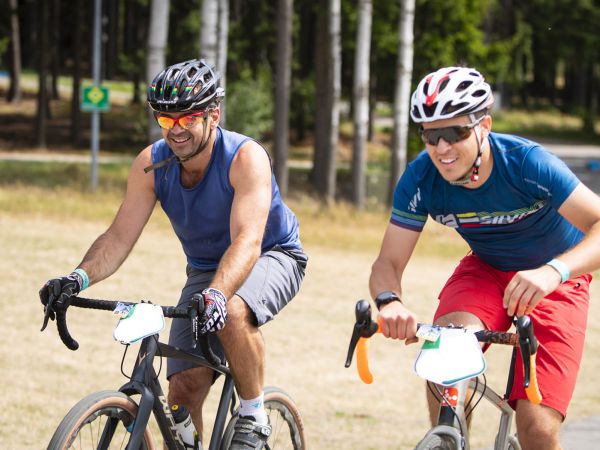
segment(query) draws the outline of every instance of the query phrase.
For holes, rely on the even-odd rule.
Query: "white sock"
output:
[[[264,407],[264,393],[261,393],[257,398],[251,399],[246,400],[240,397],[240,403],[239,416],[245,417],[252,416],[256,422],[263,424],[267,424],[268,422],[267,416]]]

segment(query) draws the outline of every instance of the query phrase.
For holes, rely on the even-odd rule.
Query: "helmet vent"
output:
[[[448,84],[449,82],[449,78],[445,78],[440,84],[439,89],[438,87],[438,92],[440,92],[444,90]]]
[[[426,117],[432,117],[435,113],[438,103],[439,102],[434,102],[433,104],[429,105],[423,105],[423,109]]]
[[[469,105],[465,102],[458,103],[456,104],[452,104],[452,102],[447,102],[442,111],[445,114],[452,114],[452,113],[461,109]]]
[[[487,92],[483,90],[480,89],[472,93],[472,96],[475,97],[481,97],[487,95]]]
[[[463,91],[469,87],[472,83],[472,81],[463,81],[457,86],[456,91],[457,92],[459,92]]]
[[[421,118],[421,115],[418,108],[415,106],[413,106],[412,112],[412,116],[419,119]]]

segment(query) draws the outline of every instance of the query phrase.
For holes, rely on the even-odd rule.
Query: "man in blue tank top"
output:
[[[178,304],[186,304],[195,296],[205,303],[205,311],[200,319],[201,333],[209,333],[213,348],[227,357],[240,398],[240,408],[231,449],[262,449],[271,431],[263,404],[264,341],[258,327],[272,319],[297,293],[304,276],[307,258],[302,251],[296,217],[282,200],[266,150],[254,140],[219,127],[220,103],[224,97],[217,72],[203,60],[192,60],[170,66],[156,76],[148,90],[148,102],[162,131],[163,138],[143,150],[132,163],[125,198],[111,226],[92,245],[75,271],[68,276],[51,280],[39,292],[44,305],[53,293],[60,292],[57,301],[68,306],[69,298],[88,286],[104,279],[115,272],[130,252],[147,222],[158,200],[173,225],[187,259],[187,281]],[[189,409],[197,430],[202,432],[202,406],[216,374],[208,369],[169,359],[167,373],[169,381],[169,403],[183,405]],[[192,331],[188,320],[179,319],[172,322],[170,344],[191,352],[200,352],[192,347]]]
[[[540,405],[529,402],[523,387],[522,359],[518,359],[513,387],[509,400],[516,412],[518,438],[523,449],[560,449],[559,431],[574,389],[583,349],[589,297],[590,272],[600,267],[600,198],[582,184],[563,162],[534,142],[514,136],[492,133],[489,109],[493,103],[491,87],[475,69],[448,67],[429,74],[420,82],[411,99],[411,119],[420,125],[420,133],[426,148],[406,169],[395,189],[391,218],[370,277],[370,291],[379,311],[378,319],[385,337],[414,341],[417,329],[417,317],[404,305],[401,285],[402,275],[428,217],[457,231],[472,250],[460,263],[440,294],[434,321],[440,325],[459,324],[476,329],[506,330],[512,325],[512,316],[530,315],[540,345],[537,358],[537,376],[543,400]],[[439,402],[429,393],[429,403],[432,422],[437,420]]]

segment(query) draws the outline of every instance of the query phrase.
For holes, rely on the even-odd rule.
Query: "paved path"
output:
[[[565,162],[584,184],[600,195],[600,147],[591,145],[566,144],[546,143],[542,143],[546,148],[561,158]]]
[[[568,421],[563,425],[561,433],[561,443],[563,450],[597,450],[600,446],[600,416],[595,416],[584,419]],[[492,446],[479,450],[493,450]]]
[[[571,422],[568,421],[563,427],[561,438],[561,442],[564,450],[597,450],[600,446],[600,416],[595,416]]]
[[[51,161],[75,163],[91,163],[91,151],[89,154],[73,153],[61,153],[45,151],[0,151],[0,160],[25,161],[36,161],[40,162],[45,161]],[[133,160],[133,156],[111,155],[107,155],[101,154],[98,159],[99,163],[129,162]]]

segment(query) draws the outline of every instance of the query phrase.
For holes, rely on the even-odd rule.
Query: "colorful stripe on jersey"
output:
[[[393,208],[390,221],[394,224],[402,227],[417,231],[421,231],[423,228],[427,219],[427,216],[414,214],[403,211]]]
[[[528,207],[521,208],[511,211],[487,212],[473,212],[442,215],[444,214],[437,215],[433,218],[439,223],[454,228],[473,228],[489,226],[506,225],[513,224],[520,221],[542,209],[546,205],[546,201],[541,200]]]

